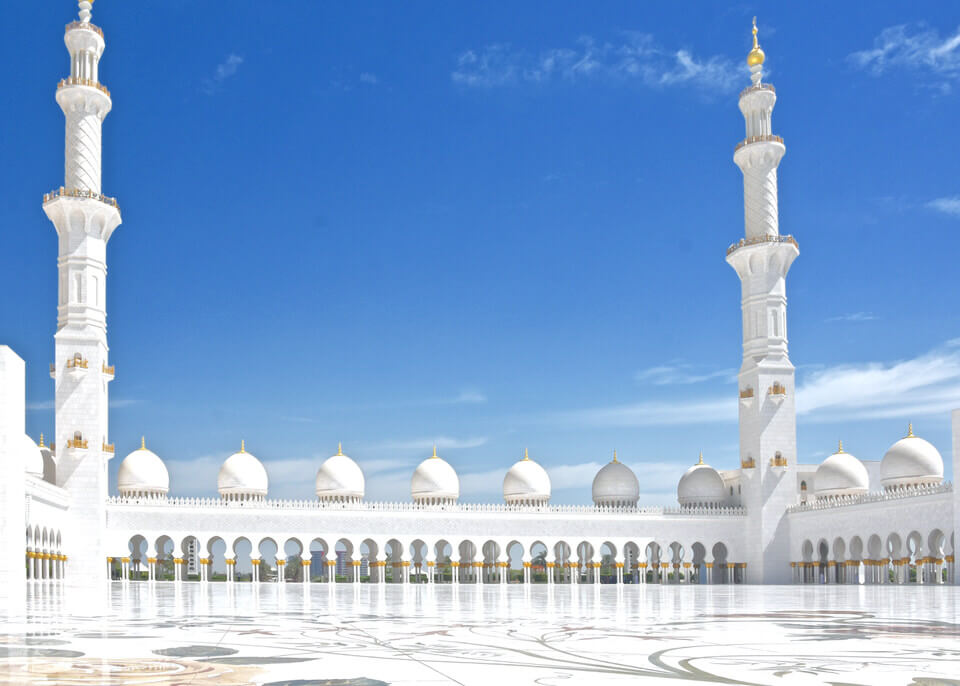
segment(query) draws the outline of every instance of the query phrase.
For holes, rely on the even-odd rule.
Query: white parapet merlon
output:
[[[17,595],[22,601],[22,588],[26,580],[25,563],[25,471],[23,445],[25,425],[25,362],[8,346],[2,345],[0,349],[0,606],[9,611],[8,602],[3,593],[5,589],[16,589],[8,601],[12,603]]]

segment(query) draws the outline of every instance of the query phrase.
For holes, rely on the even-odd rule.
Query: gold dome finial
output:
[[[342,442],[338,442],[338,451],[337,456],[341,456],[343,455],[342,450]]]
[[[908,432],[907,437],[914,437],[913,429],[912,427],[912,423],[908,423]]]
[[[525,461],[529,461],[529,457],[528,450],[526,447],[524,450],[524,455],[523,460]]]
[[[618,462],[617,451],[615,448],[613,451],[613,462],[616,463]]]
[[[42,432],[41,431],[39,445],[38,447],[42,448],[46,447],[44,444],[44,436]]]
[[[141,438],[141,450],[145,450],[145,436],[142,435]]]
[[[437,446],[435,442],[433,445],[433,451],[432,458],[438,458],[437,450]]]
[[[241,443],[241,447],[240,451],[241,453],[245,453],[245,442],[242,438]]]
[[[699,454],[698,462],[697,464],[699,465],[703,465],[704,464],[703,457],[702,449]]]
[[[754,17],[752,30],[753,38],[753,47],[747,58],[747,63],[750,67],[762,65],[765,59],[765,55],[763,51],[759,46],[758,41],[758,30],[756,22],[756,17]]]
[[[837,452],[840,453],[844,453],[842,440],[839,440],[838,443],[838,448]]]

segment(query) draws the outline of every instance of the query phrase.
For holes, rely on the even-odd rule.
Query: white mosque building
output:
[[[57,84],[56,99],[67,119],[64,186],[44,196],[43,208],[59,237],[58,319],[51,376],[55,385],[55,432],[50,445],[25,436],[25,363],[6,345],[0,351],[0,583],[87,580],[206,581],[400,583],[753,583],[954,584],[955,533],[960,529],[960,497],[944,479],[944,459],[934,446],[911,431],[890,428],[892,444],[881,460],[859,460],[841,448],[817,466],[797,463],[794,367],[787,352],[786,274],[799,252],[797,240],[778,231],[777,169],[786,147],[771,125],[776,89],[762,80],[764,55],[756,39],[747,59],[752,81],[738,96],[747,131],[732,156],[744,178],[745,234],[725,252],[742,285],[743,359],[739,375],[740,465],[721,471],[700,460],[679,478],[675,508],[640,505],[638,476],[615,456],[593,478],[591,505],[552,506],[550,473],[526,454],[503,477],[503,503],[462,504],[457,471],[434,450],[412,473],[410,502],[367,502],[363,468],[340,450],[317,467],[314,501],[275,500],[269,496],[269,469],[242,445],[220,467],[215,498],[174,497],[165,463],[144,442],[120,463],[117,494],[108,493],[108,462],[115,457],[108,426],[108,389],[115,372],[109,361],[106,328],[106,244],[122,220],[117,200],[101,194],[101,126],[112,105],[109,90],[99,82],[98,67],[105,45],[103,32],[91,22],[91,1],[80,1],[79,20],[65,26],[71,74]],[[953,414],[953,473],[960,473],[960,409]]]

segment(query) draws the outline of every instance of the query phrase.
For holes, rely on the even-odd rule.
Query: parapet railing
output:
[[[859,495],[841,496],[816,499],[789,507],[787,511],[791,513],[833,509],[871,503],[897,501],[917,497],[953,492],[953,485],[950,481],[938,484],[895,489],[878,493],[870,493]]]
[[[61,187],[43,195],[43,205],[57,198],[62,197],[89,198],[94,199],[119,209],[116,198],[103,195],[93,191],[82,189],[70,189]]]
[[[760,83],[762,84],[752,85],[744,89],[740,92],[739,97],[741,98],[745,95],[753,91],[769,91],[775,93],[775,89],[772,84],[764,83]]]
[[[618,515],[722,516],[743,516],[747,513],[743,507],[676,507],[653,506],[625,507],[599,507],[591,505],[562,505],[528,506],[503,504],[467,503],[448,505],[424,505],[406,502],[330,502],[315,500],[227,500],[219,498],[201,498],[183,497],[142,499],[136,497],[112,496],[107,499],[107,505],[189,508],[292,510],[357,511],[385,512],[518,513]]]
[[[726,254],[729,255],[736,250],[742,247],[764,243],[790,243],[799,249],[799,246],[795,238],[791,235],[765,235],[763,236],[748,238],[744,238],[733,244],[728,247]]]
[[[101,28],[89,22],[74,21],[65,25],[65,31],[68,31],[76,29],[86,29],[91,30],[98,34],[101,38],[105,37]]]
[[[780,136],[772,134],[761,134],[763,135],[751,136],[746,138],[740,142],[735,147],[735,152],[745,146],[757,142],[775,142],[783,144],[783,138]]]
[[[70,86],[80,86],[91,87],[99,90],[109,97],[110,97],[110,92],[106,86],[95,80],[76,77],[71,76],[59,81],[57,87],[58,90]]]

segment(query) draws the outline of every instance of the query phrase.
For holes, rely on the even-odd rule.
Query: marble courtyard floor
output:
[[[832,586],[828,587],[694,586],[433,586],[225,584],[113,583],[105,590],[31,584],[25,604],[5,602],[0,637],[0,684],[238,684],[377,686],[383,684],[540,684],[546,686],[619,683],[834,684],[960,684],[960,587]]]

